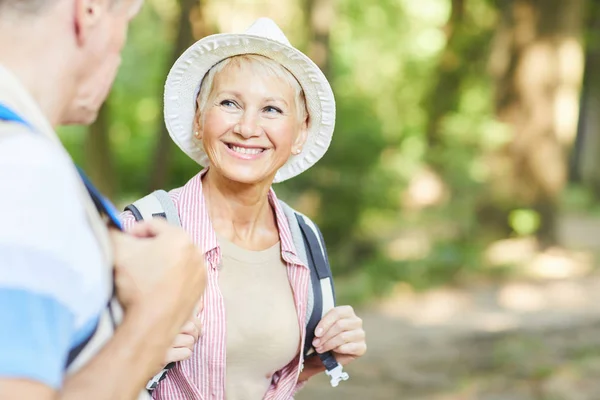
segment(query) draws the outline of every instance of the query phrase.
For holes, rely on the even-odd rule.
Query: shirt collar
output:
[[[183,228],[192,235],[192,240],[201,250],[205,254],[219,248],[217,238],[210,219],[203,192],[202,178],[208,170],[207,167],[187,182],[180,192],[179,201],[179,206],[181,223]]]
[[[203,191],[202,178],[209,169],[205,168],[190,180],[182,189],[180,193],[179,200],[180,217],[183,228],[192,235],[192,239],[204,254],[215,257],[215,264],[220,263],[220,247],[218,243],[217,237],[211,222]],[[269,201],[274,210],[281,244],[282,257],[286,262],[298,265],[303,265],[297,254],[287,219],[274,191],[271,187],[268,194]]]
[[[0,102],[11,108],[15,112],[27,121],[37,132],[46,136],[56,143],[62,145],[53,128],[35,100],[15,75],[7,68],[0,64]]]
[[[268,196],[269,196],[269,201],[275,212],[276,220],[278,227],[283,259],[287,262],[299,265],[303,265],[298,256],[294,243],[288,221],[274,190],[270,188]]]

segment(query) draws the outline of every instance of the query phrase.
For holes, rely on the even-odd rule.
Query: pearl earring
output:
[[[199,131],[195,131],[194,136],[199,139],[200,138],[200,134]]]

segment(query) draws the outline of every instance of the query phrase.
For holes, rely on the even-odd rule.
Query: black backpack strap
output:
[[[318,324],[322,318],[331,308],[335,306],[335,295],[331,270],[328,260],[322,234],[313,223],[311,228],[302,215],[296,213],[296,217],[302,233],[305,244],[313,289],[314,297],[314,304],[312,314],[307,326],[304,351],[305,357],[311,354],[314,337],[314,333]],[[330,382],[333,387],[337,387],[340,381],[349,379],[348,374],[343,371],[343,367],[338,363],[331,352],[328,352],[318,355],[326,368],[326,372],[330,377]]]
[[[318,230],[319,238],[317,236],[314,231],[305,221],[303,216],[297,213],[297,219],[303,234],[307,250],[308,250],[309,262],[312,258],[317,275],[319,279],[331,278],[332,275],[323,241],[318,239],[322,237]]]
[[[312,234],[314,234],[306,224],[301,215],[296,214],[304,242],[304,246],[306,250],[306,255],[308,259],[308,267],[310,270],[310,281],[313,291],[313,307],[311,315],[306,326],[306,338],[304,342],[304,357],[310,356],[312,352],[312,343],[315,338],[315,330],[323,315],[323,295],[321,292],[321,284],[317,270],[322,267],[322,259],[321,262],[321,266],[317,267],[318,263],[313,255],[314,248],[311,248],[311,240],[307,238]]]
[[[323,297],[320,280],[322,276],[327,276],[329,267],[321,252],[319,244],[313,230],[308,226],[300,214],[295,214],[301,230],[305,246],[311,278],[311,284],[313,289],[314,303],[312,313],[306,327],[306,336],[304,350],[305,357],[311,355],[312,349],[312,343],[314,339],[314,332],[323,315]],[[332,274],[329,271],[329,276]]]

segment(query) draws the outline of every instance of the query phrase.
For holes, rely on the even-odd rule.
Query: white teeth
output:
[[[264,150],[263,149],[255,148],[248,148],[240,147],[233,145],[231,145],[231,149],[236,152],[242,154],[255,155],[260,153]]]

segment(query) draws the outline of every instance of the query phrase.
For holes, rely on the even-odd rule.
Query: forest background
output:
[[[324,71],[333,86],[337,102],[337,122],[331,149],[316,166],[296,178],[275,186],[278,195],[315,220],[324,233],[337,283],[339,301],[372,310],[375,304],[447,288],[465,291],[483,287],[500,287],[511,282],[553,282],[577,279],[588,282],[596,273],[596,254],[600,247],[600,6],[599,0],[201,0],[148,0],[133,24],[116,85],[94,126],[61,129],[61,136],[76,161],[86,169],[99,187],[121,207],[155,189],[181,186],[199,171],[199,166],[184,155],[170,140],[162,119],[162,91],[166,75],[176,58],[195,40],[213,33],[242,31],[260,16],[272,17],[283,29],[292,43],[310,56]],[[519,303],[530,298],[525,290],[511,297]],[[553,373],[535,374],[526,378],[542,382]],[[523,398],[538,398],[536,389]]]

